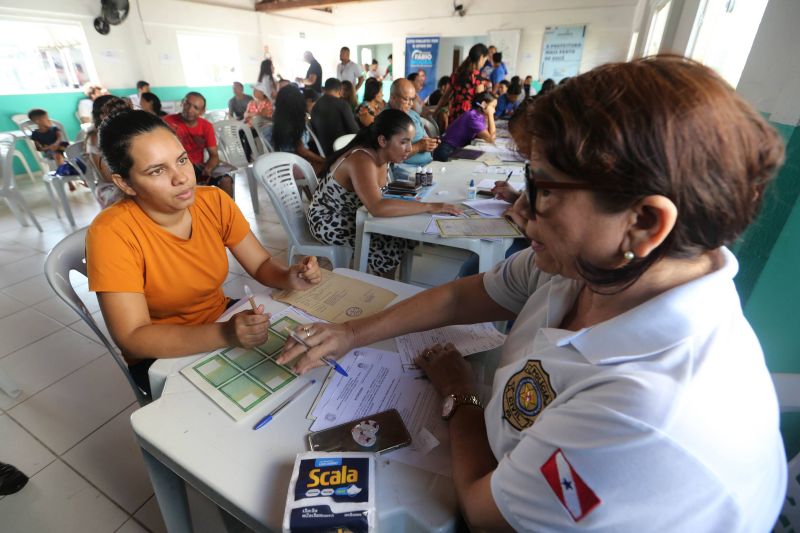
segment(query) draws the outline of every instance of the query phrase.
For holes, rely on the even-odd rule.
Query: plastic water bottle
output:
[[[475,185],[474,179],[471,179],[467,191],[467,200],[475,200],[477,196],[477,188]]]

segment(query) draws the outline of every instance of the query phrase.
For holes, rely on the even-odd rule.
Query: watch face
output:
[[[454,410],[455,404],[455,400],[452,396],[448,396],[448,397],[444,399],[442,412],[442,416],[446,418],[450,416]]]

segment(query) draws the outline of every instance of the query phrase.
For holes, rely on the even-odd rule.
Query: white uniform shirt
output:
[[[713,273],[666,292],[613,319],[579,331],[557,329],[583,286],[580,282],[543,273],[534,267],[532,250],[521,251],[484,276],[484,286],[494,301],[519,315],[503,349],[485,419],[491,447],[499,463],[491,479],[492,494],[501,513],[515,529],[542,532],[578,528],[596,531],[754,532],[771,530],[783,502],[786,486],[786,461],[780,436],[777,401],[758,340],[743,315],[733,280],[739,266],[731,253],[724,248],[719,251],[725,265]]]
[[[341,81],[350,81],[356,88],[358,81],[358,79],[361,75],[361,70],[359,66],[351,60],[347,64],[339,63],[337,66],[337,78]]]
[[[137,94],[132,94],[127,97],[130,101],[133,109],[136,110],[141,110],[141,98],[140,94],[136,93]]]

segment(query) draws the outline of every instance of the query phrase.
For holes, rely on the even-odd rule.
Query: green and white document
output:
[[[192,364],[180,370],[187,378],[228,413],[236,421],[241,420],[257,406],[283,397],[300,386],[304,381],[291,371],[294,361],[281,365],[274,361],[282,351],[290,331],[308,321],[290,310],[275,318],[270,327],[269,339],[261,346],[251,349],[229,347],[214,351]]]

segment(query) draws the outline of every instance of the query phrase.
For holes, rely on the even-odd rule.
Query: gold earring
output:
[[[623,255],[625,260],[630,261],[632,261],[635,257],[634,252],[630,250],[626,251],[625,251]]]

